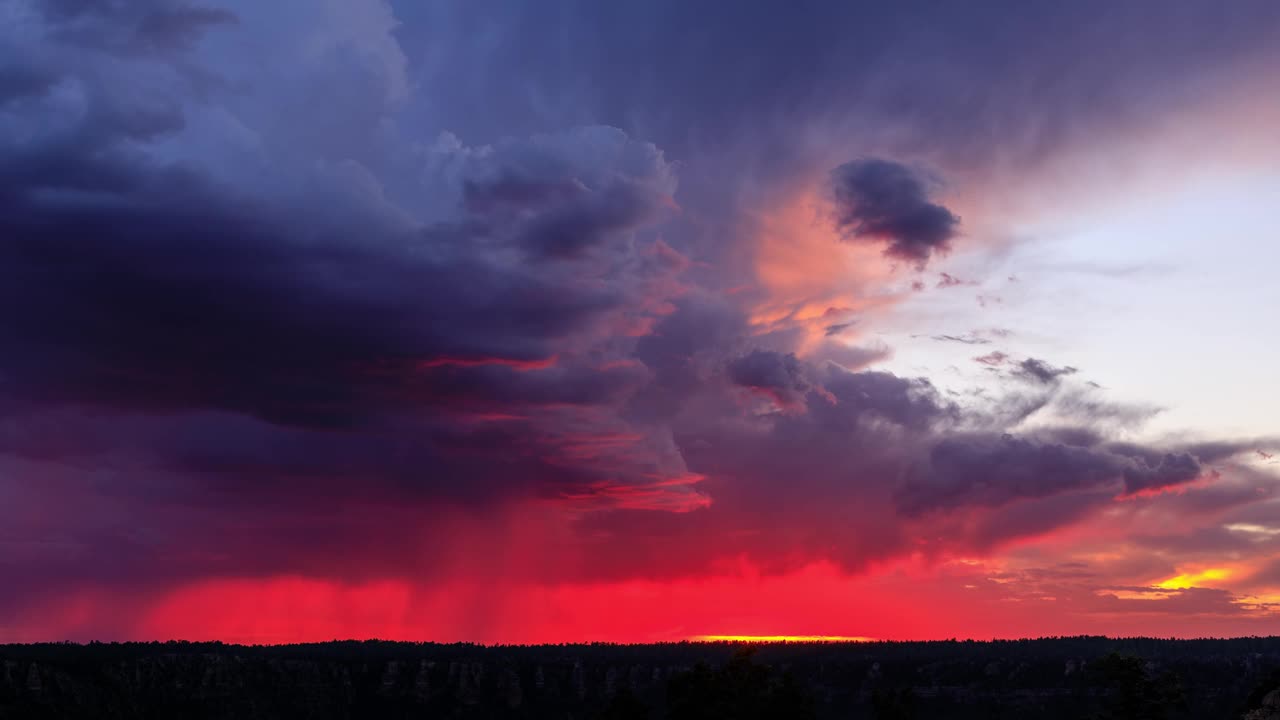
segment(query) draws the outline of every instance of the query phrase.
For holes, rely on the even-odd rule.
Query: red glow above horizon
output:
[[[1128,602],[1148,604],[1136,613],[1115,606],[1113,597],[1081,590],[1070,596],[1050,597],[991,580],[982,566],[951,565],[941,573],[903,566],[870,576],[849,577],[827,564],[815,564],[790,574],[771,576],[749,574],[680,580],[548,585],[457,580],[433,585],[391,580],[346,583],[293,576],[196,581],[153,596],[118,591],[90,590],[74,593],[23,614],[16,629],[0,627],[0,641],[169,639],[212,640],[245,644],[274,644],[372,638],[388,640],[516,644],[707,641],[783,642],[1017,638],[1081,634],[1170,635],[1161,604],[1178,595],[1176,587]],[[1179,619],[1178,637],[1264,633],[1270,621],[1267,614],[1222,615],[1190,613]]]

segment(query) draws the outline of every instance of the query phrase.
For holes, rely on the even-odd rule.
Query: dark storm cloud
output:
[[[132,121],[99,127],[94,141],[50,145],[33,154],[16,151],[0,158],[7,171],[0,187],[4,308],[0,310],[0,335],[10,350],[0,364],[16,392],[36,400],[89,402],[125,409],[219,408],[244,412],[284,423],[348,424],[366,412],[413,402],[433,359],[508,364],[547,362],[602,317],[638,300],[636,279],[665,272],[644,264],[621,234],[656,216],[670,187],[662,157],[614,131],[583,131],[578,138],[634,151],[635,164],[623,171],[596,170],[604,188],[621,183],[629,190],[596,198],[589,189],[535,213],[469,212],[465,222],[416,229],[373,225],[356,209],[328,227],[226,194],[185,170],[128,163],[123,156],[103,171],[99,157],[162,128],[133,116]],[[566,247],[594,248],[613,241],[614,254],[543,270],[501,258],[503,251],[543,256],[550,238]],[[623,262],[632,265],[632,286],[596,282]],[[539,182],[552,188],[563,185],[575,169],[569,164]],[[551,373],[514,374],[537,382]],[[558,140],[572,148],[574,136]],[[488,164],[502,164],[501,151]]]
[[[438,498],[485,504],[516,496],[557,496],[609,477],[624,481],[653,471],[652,461],[627,470],[625,457],[604,468],[576,447],[582,433],[561,417],[618,404],[646,378],[643,368],[609,363],[614,326],[643,321],[650,312],[638,307],[678,288],[670,248],[631,236],[668,209],[675,180],[660,152],[609,127],[509,140],[481,150],[444,148],[454,174],[429,191],[458,198],[444,217],[417,222],[389,209],[367,174],[299,174],[264,165],[268,173],[288,173],[314,194],[302,200],[270,191],[270,175],[231,187],[197,167],[140,151],[189,133],[193,101],[111,91],[111,79],[79,66],[48,58],[12,81],[6,121],[35,129],[63,103],[59,82],[77,90],[78,114],[57,116],[58,132],[30,132],[22,142],[0,143],[0,339],[7,349],[0,370],[9,426],[0,443],[13,456],[55,463],[88,457],[100,466],[164,479],[175,497],[215,497],[210,507],[243,508],[269,497],[305,506],[308,498]],[[132,53],[116,39],[145,35],[177,52],[190,33],[229,20],[226,14],[180,6],[61,4],[47,8],[51,36],[108,55]]]
[[[179,416],[116,415],[104,417],[63,410],[0,422],[0,453],[29,460],[89,464],[103,471],[130,472],[163,479],[171,485],[166,497],[198,503],[207,509],[239,510],[262,503],[282,504],[304,513],[336,503],[395,502],[414,504],[443,499],[480,508],[511,497],[551,497],[598,479],[600,470],[583,457],[575,464],[560,463],[567,449],[582,438],[535,419],[514,416],[470,420],[441,413],[429,417],[389,419],[362,432],[336,432],[277,425],[235,414],[216,412],[187,413]],[[619,465],[608,472],[626,474],[628,469]]]
[[[1133,493],[1149,489],[1156,489],[1184,484],[1199,477],[1203,470],[1198,460],[1189,453],[1165,453],[1152,463],[1149,459],[1135,462],[1133,466],[1125,468],[1123,474],[1126,493]]]
[[[536,137],[526,142],[505,141],[497,146],[493,155],[476,162],[478,178],[468,178],[464,183],[463,204],[482,223],[497,219],[517,226],[519,235],[511,241],[534,260],[579,258],[596,250],[598,246],[659,219],[661,211],[673,209],[674,177],[659,151],[651,146],[635,142],[629,148],[618,141],[626,137],[608,128],[581,131],[573,138]],[[616,166],[609,168],[592,167],[591,153],[612,154]]]
[[[727,366],[728,375],[734,383],[747,387],[788,392],[804,390],[807,385],[801,374],[800,364],[794,353],[783,354],[769,351],[755,350],[748,354],[733,360]]]
[[[875,158],[869,158],[843,164],[832,172],[836,224],[851,240],[884,243],[886,255],[923,265],[936,253],[946,252],[957,232],[960,219],[944,206],[931,202],[923,179],[909,168],[897,163]]]
[[[0,107],[8,102],[28,97],[39,96],[47,92],[58,81],[58,75],[53,71],[14,64],[0,67]]]
[[[1249,0],[1227,13],[1196,4],[1172,11],[1156,0],[1062,4],[1001,2],[924,9],[894,4],[799,2],[780,12],[774,3],[756,0],[725,5],[671,1],[602,4],[581,0],[555,0],[534,6],[511,0],[484,1],[431,9],[405,0],[396,3],[411,69],[441,80],[421,102],[421,115],[488,137],[586,122],[608,122],[651,140],[677,157],[710,159],[682,169],[688,192],[702,200],[723,200],[724,177],[745,176],[757,183],[789,182],[798,173],[829,169],[834,144],[847,153],[926,159],[947,178],[952,170],[1031,166],[1070,144],[1095,144],[1193,105],[1221,86],[1219,69],[1247,63],[1275,48],[1280,10],[1265,0]]]
[[[898,504],[906,513],[920,513],[933,509],[969,504],[999,506],[1019,498],[1035,498],[1098,485],[1115,479],[1120,471],[1114,459],[1088,449],[1058,444],[1036,442],[1030,439],[1006,435],[945,438],[930,449],[923,477],[909,482],[898,494]]]
[[[1106,436],[1097,429],[1085,426],[1056,426],[1043,429],[1039,433],[1041,437],[1070,446],[1083,447],[1090,447],[1101,444],[1106,440]]]
[[[576,257],[587,251],[598,239],[616,232],[633,230],[645,222],[653,219],[658,205],[653,198],[645,197],[646,189],[628,184],[616,184],[595,192],[594,197],[584,197],[570,205],[543,217],[530,228],[523,244],[538,254],[551,257]]]
[[[645,436],[608,416],[648,377],[643,365],[611,362],[614,325],[647,315],[638,306],[672,283],[681,266],[665,250],[626,236],[635,228],[597,220],[589,195],[568,198],[573,210],[557,216],[557,234],[585,249],[583,255],[548,259],[537,241],[542,213],[558,214],[563,203],[547,202],[536,212],[511,214],[490,208],[464,206],[458,219],[417,228],[376,221],[361,205],[324,207],[322,216],[238,197],[183,169],[114,162],[125,182],[83,192],[81,145],[46,148],[38,185],[7,172],[0,223],[0,336],[8,351],[0,362],[0,387],[6,406],[0,453],[38,463],[38,475],[64,465],[127,476],[120,527],[71,529],[65,541],[81,549],[64,563],[17,551],[4,559],[32,578],[91,580],[86,565],[100,569],[103,580],[171,580],[214,572],[253,572],[286,569],[323,573],[399,572],[414,562],[395,539],[419,523],[435,502],[487,510],[518,499],[590,498],[604,482],[645,484],[683,470],[679,462],[628,450]],[[639,145],[627,170],[564,166],[563,172],[654,189],[601,201],[630,218],[656,218],[671,188],[661,156]],[[555,139],[567,151],[584,142],[626,153],[631,140],[615,130],[586,130]],[[423,510],[400,519],[382,512],[333,523],[332,507],[384,508],[398,504]],[[161,496],[186,524],[138,520]],[[141,521],[176,561],[166,562],[127,527]],[[98,140],[98,147],[120,147],[132,134],[125,128]],[[316,549],[331,545],[335,565],[316,564]],[[268,507],[271,522],[242,524]],[[226,560],[177,561],[187,553]],[[113,554],[111,563],[87,560],[98,552]],[[562,186],[565,177],[550,174],[541,183]],[[293,527],[297,538],[270,528]],[[486,166],[502,166],[501,151]],[[228,542],[228,526],[242,528]]]
[[[1021,499],[1046,497],[1076,491],[1116,486],[1121,495],[1180,486],[1200,477],[1205,470],[1198,459],[1188,452],[1163,452],[1155,448],[1134,446],[1106,448],[1055,441],[1063,436],[1061,428],[1045,439],[1010,435],[956,435],[938,440],[929,450],[926,465],[904,484],[896,496],[899,507],[909,515],[964,505],[996,507]]]
[[[831,404],[819,400],[813,402],[810,410],[835,427],[869,418],[881,418],[909,428],[924,429],[955,416],[957,409],[943,400],[930,382],[922,378],[902,378],[891,373],[874,371],[852,372],[832,368],[828,370],[824,388],[835,401]]]
[[[771,572],[829,558],[852,570],[916,548],[923,537],[986,548],[1079,518],[1121,495],[1186,483],[1228,453],[1220,448],[1116,446],[1095,402],[1052,433],[1023,431],[1027,414],[1065,400],[1066,370],[1036,360],[1019,368],[1045,396],[1010,415],[954,402],[926,379],[857,369],[889,355],[888,347],[804,347],[797,332],[758,333],[750,318],[762,297],[736,291],[758,281],[743,218],[844,159],[875,152],[827,176],[849,241],[881,243],[891,257],[921,265],[951,245],[960,222],[909,163],[921,160],[948,179],[1007,159],[1017,169],[1075,137],[1099,138],[1114,119],[1169,110],[1199,70],[1266,45],[1270,3],[1225,14],[1213,8],[1160,13],[1098,5],[1111,22],[1098,25],[1085,10],[1025,3],[920,11],[864,4],[744,2],[726,8],[686,2],[402,3],[397,17],[378,3],[188,3],[59,1],[32,5],[37,21],[1,28],[0,115],[0,520],[3,574],[42,585],[262,574],[427,577],[461,548],[440,517],[460,505],[479,527],[513,502],[572,509],[571,559],[546,572],[586,579],[695,573],[742,556]],[[786,413],[743,402],[742,386],[780,393]],[[943,343],[988,344],[983,334],[933,336]],[[952,530],[947,512],[977,528]],[[826,336],[849,329],[831,316]],[[1235,487],[1221,505],[1246,503]]]
[[[1088,489],[1071,491],[1035,498],[1024,498],[980,513],[970,526],[953,530],[956,537],[980,551],[989,552],[1004,544],[1043,535],[1087,517],[1112,500],[1112,494],[1105,490]],[[941,549],[945,551],[946,546],[943,542]]]
[[[1189,450],[1208,462],[1217,462],[1252,453],[1256,456],[1261,456],[1265,460],[1270,460],[1270,455],[1259,448],[1273,448],[1280,447],[1280,438],[1268,437],[1262,437],[1235,441],[1203,441],[1192,444]]]
[[[744,311],[719,295],[695,291],[673,301],[674,311],[660,320],[651,333],[639,338],[635,345],[634,357],[654,374],[653,380],[631,399],[627,409],[628,415],[646,422],[669,423],[711,384],[714,377],[723,374],[725,362],[739,349],[743,339],[748,333],[748,323]]]
[[[587,560],[592,571],[610,575],[649,571],[654,555],[678,554],[683,560],[667,567],[671,574],[695,573],[714,557],[745,551],[761,565],[776,570],[793,568],[812,552],[820,552],[852,569],[903,549],[914,532],[931,539],[924,546],[943,553],[962,547],[983,551],[1076,522],[1125,496],[1186,485],[1204,474],[1203,464],[1186,448],[1107,444],[1106,429],[1083,425],[1017,432],[1019,418],[948,402],[929,382],[882,372],[851,372],[830,364],[821,367],[774,352],[755,351],[728,361],[729,372],[755,386],[793,388],[796,377],[809,383],[793,412],[756,416],[751,424],[732,420],[732,406],[706,404],[714,394],[709,385],[687,386],[686,404],[702,411],[672,418],[674,436],[691,471],[707,476],[701,486],[713,500],[709,507],[681,516],[660,518],[643,513],[614,511],[584,525],[594,538]],[[1004,427],[1006,432],[972,432],[974,426]],[[631,548],[635,537],[645,537],[645,554]],[[784,476],[786,501],[779,501]]]
[[[186,49],[208,30],[217,26],[237,23],[237,16],[229,10],[170,0],[44,0],[45,19],[51,24],[50,35],[57,40],[129,53],[172,52]]]
[[[22,394],[44,399],[86,401],[117,407],[169,409],[213,407],[246,412],[282,422],[341,424],[361,410],[358,394],[373,394],[388,382],[407,382],[417,363],[441,356],[490,357],[513,361],[541,359],[553,354],[550,346],[620,300],[606,292],[569,289],[541,278],[486,265],[473,258],[453,256],[446,263],[428,260],[406,247],[414,239],[404,238],[385,251],[330,242],[299,246],[280,228],[273,231],[251,217],[210,205],[183,210],[162,202],[163,208],[76,207],[8,204],[0,228],[12,240],[3,246],[4,311],[0,311],[0,331],[10,349],[2,366]]]

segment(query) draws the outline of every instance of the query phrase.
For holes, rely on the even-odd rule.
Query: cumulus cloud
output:
[[[643,365],[625,360],[631,336],[669,311],[664,303],[682,293],[683,256],[645,229],[673,210],[674,170],[658,149],[614,128],[596,126],[503,140],[490,146],[439,145],[421,179],[429,204],[402,204],[392,197],[396,179],[374,174],[375,158],[331,162],[267,153],[256,168],[207,166],[204,157],[169,154],[174,144],[223,146],[242,137],[194,121],[216,109],[250,123],[254,108],[239,108],[240,92],[203,97],[137,40],[95,43],[62,30],[109,24],[115,31],[84,29],[91,37],[133,37],[137,32],[220,31],[224,17],[157,5],[156,13],[69,6],[49,8],[46,33],[79,49],[40,57],[29,79],[5,84],[20,101],[0,108],[0,120],[22,131],[0,144],[3,284],[0,336],[10,351],[0,363],[0,389],[6,401],[4,452],[29,464],[92,463],[105,472],[128,472],[186,503],[200,500],[224,523],[262,502],[282,504],[281,522],[309,517],[328,503],[447,502],[489,507],[519,498],[590,498],[606,489],[676,478],[662,490],[669,499],[689,494],[682,461],[646,428],[633,428],[615,412],[649,375]],[[85,53],[109,67],[125,61],[155,74],[169,99],[118,92],[116,77],[94,73]],[[200,547],[217,540],[197,525],[164,529],[174,543]],[[361,525],[345,532],[377,536],[383,531]],[[41,133],[46,115],[66,126]],[[119,522],[146,511],[131,502]],[[276,555],[284,568],[297,554]],[[70,100],[78,113],[57,113]]]
[[[5,187],[3,231],[11,240],[3,246],[6,308],[0,330],[13,350],[3,364],[21,394],[35,400],[69,398],[127,409],[212,407],[246,412],[281,422],[341,424],[371,406],[404,404],[433,391],[427,377],[440,359],[483,360],[516,368],[582,345],[612,317],[645,314],[634,310],[647,287],[667,271],[644,258],[624,235],[638,226],[610,221],[624,215],[636,221],[660,211],[658,194],[634,192],[597,198],[587,191],[539,213],[468,213],[460,220],[410,228],[371,224],[356,205],[342,221],[314,227],[305,216],[278,218],[174,168],[120,167],[136,181],[115,192],[82,199],[48,194],[73,189],[81,177],[56,170],[80,166],[82,159],[69,147],[53,158],[39,193],[27,183]],[[512,261],[512,255],[545,258],[547,239],[597,253],[572,263],[542,266]],[[628,280],[608,288],[600,281],[626,267]],[[661,156],[655,153],[647,171],[666,178]],[[606,132],[621,150],[633,142],[620,132]],[[554,176],[540,180],[549,187],[565,181]]]
[[[781,405],[791,405],[810,387],[802,376],[800,364],[795,355],[791,353],[784,354],[768,351],[754,350],[748,354],[730,361],[726,368],[729,378],[736,384],[765,393],[772,397]]]
[[[1124,494],[1184,484],[1201,476],[1202,468],[1196,458],[1187,452],[1163,453],[1144,448],[1142,452],[1124,453],[1116,450],[1010,435],[961,435],[941,439],[931,446],[925,466],[903,485],[897,496],[899,507],[910,514],[959,505],[1000,506],[1022,498],[1036,498],[1111,485]]]
[[[923,178],[902,164],[877,158],[866,158],[841,165],[832,172],[836,224],[850,240],[883,243],[888,256],[924,266],[933,255],[949,251],[951,240],[957,235],[960,219],[945,207],[930,201],[927,187]]]

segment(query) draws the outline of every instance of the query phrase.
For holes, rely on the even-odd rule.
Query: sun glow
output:
[[[1204,583],[1228,579],[1233,573],[1227,568],[1209,568],[1197,573],[1188,573],[1180,574],[1156,584],[1157,588],[1168,590],[1178,590],[1203,586]]]
[[[700,635],[694,637],[693,641],[705,642],[775,643],[792,642],[806,643],[823,642],[874,642],[875,638],[860,636],[822,635]]]

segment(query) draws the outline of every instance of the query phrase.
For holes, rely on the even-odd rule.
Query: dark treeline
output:
[[[722,719],[785,718],[922,719],[1023,718],[1176,720],[1180,718],[1280,720],[1280,637],[1190,640],[1140,638],[1069,637],[1038,640],[771,644],[754,647],[728,643],[610,644],[514,646],[357,641],[271,646],[181,642],[0,645],[0,718],[186,718],[363,717]]]

